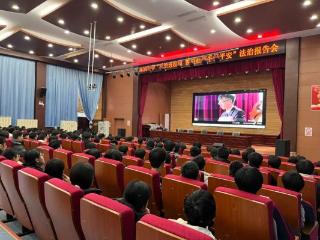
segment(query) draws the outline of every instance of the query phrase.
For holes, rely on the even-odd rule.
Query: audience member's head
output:
[[[154,147],[154,141],[152,140],[148,140],[146,144],[146,148],[149,150],[152,150]]]
[[[50,140],[49,146],[53,148],[53,149],[57,149],[60,148],[61,144],[59,140],[52,140],[51,142]]]
[[[149,186],[144,182],[139,180],[134,180],[130,182],[127,185],[124,190],[123,197],[128,203],[132,205],[132,206],[136,211],[140,211],[146,208],[147,206],[148,201],[151,195],[151,190]]]
[[[6,149],[3,153],[3,155],[6,159],[11,160],[18,161],[20,156],[17,153],[14,149],[10,148]]]
[[[85,149],[92,149],[96,148],[96,144],[92,142],[91,143],[88,139],[86,142],[85,140]]]
[[[144,149],[137,149],[135,152],[135,157],[137,157],[141,159],[144,159],[146,153]]]
[[[261,165],[263,160],[263,156],[260,154],[256,152],[253,152],[248,155],[248,161],[250,166],[252,167],[259,168]]]
[[[160,148],[154,148],[149,154],[149,160],[152,167],[152,168],[157,169],[158,169],[162,166],[165,161],[166,157],[166,151],[164,149]]]
[[[198,178],[199,174],[199,169],[198,165],[195,162],[191,161],[187,161],[181,168],[181,174],[183,177],[195,180]]]
[[[297,192],[299,192],[303,189],[304,185],[304,180],[302,176],[297,172],[293,170],[287,172],[282,176],[282,180],[284,188]]]
[[[91,148],[93,149],[88,149],[85,153],[95,157],[95,159],[97,159],[101,157],[101,154],[99,150],[95,148]]]
[[[36,132],[30,132],[29,134],[29,138],[35,140],[37,139],[37,135]]]
[[[0,154],[5,150],[7,146],[6,145],[6,139],[4,137],[0,137]]]
[[[158,148],[163,148],[164,146],[165,145],[161,143],[157,143],[156,146]]]
[[[204,157],[200,155],[197,156],[192,159],[193,163],[194,161],[198,166],[199,170],[202,171],[204,170],[205,164],[206,163]]]
[[[201,151],[202,144],[199,142],[194,142],[193,145],[194,146],[198,147]]]
[[[232,161],[229,166],[229,175],[233,177],[235,177],[236,172],[240,169],[244,167],[243,163],[241,161],[237,160],[236,161]]]
[[[268,166],[272,168],[279,169],[280,165],[281,165],[281,161],[279,157],[278,156],[270,155],[268,159]]]
[[[174,151],[175,147],[176,144],[172,141],[170,140],[168,140],[164,142],[164,147],[166,151],[170,152]]]
[[[62,160],[58,159],[50,159],[45,166],[45,173],[46,173],[50,176],[54,178],[64,179],[63,178],[64,164],[64,162]]]
[[[185,198],[184,203],[184,212],[186,216],[188,224],[205,228],[210,227],[213,225],[213,219],[215,218],[216,212],[216,208],[215,201],[212,195],[207,191],[201,189],[193,192]]]
[[[296,168],[298,172],[303,174],[312,175],[314,172],[314,166],[312,162],[308,160],[299,160],[296,164]]]
[[[140,137],[138,139],[138,144],[142,145],[141,144],[143,143],[143,139],[144,138]]]
[[[229,151],[228,149],[224,147],[220,147],[219,149],[218,147],[217,155],[217,159],[220,160],[227,161],[229,156]]]
[[[248,148],[243,152],[241,153],[243,162],[248,163],[248,155],[253,152],[254,152],[256,151],[252,148]]]
[[[201,149],[200,148],[196,146],[192,146],[190,149],[190,155],[193,157],[195,157],[201,154]]]
[[[230,154],[240,156],[241,154],[239,149],[231,149]]]
[[[124,139],[128,142],[132,142],[134,138],[133,136],[129,136]]]
[[[22,132],[18,130],[15,130],[12,132],[12,136],[14,140],[18,141],[22,141]]]
[[[24,164],[22,165],[29,167],[35,167],[37,168],[39,166],[40,162],[41,155],[40,155],[39,151],[33,149],[33,150],[26,151],[24,154]]]
[[[218,148],[214,147],[212,147],[210,153],[210,154],[213,159],[216,159],[217,157],[218,152]]]
[[[291,156],[288,158],[288,162],[291,163],[296,164],[299,160],[300,159],[296,156]]]
[[[87,163],[80,162],[73,166],[70,171],[70,180],[73,185],[77,185],[78,186],[82,189],[85,190],[90,188],[92,184],[94,175],[94,170],[91,164]]]
[[[257,168],[253,167],[243,167],[236,172],[235,177],[235,181],[238,187],[238,189],[247,192],[255,194],[259,191],[262,186],[263,182],[263,177],[259,170]]]
[[[118,149],[123,155],[126,155],[128,151],[128,146],[124,145],[120,145]]]
[[[122,153],[120,151],[113,149],[111,149],[107,151],[104,156],[106,158],[115,160],[122,161]]]

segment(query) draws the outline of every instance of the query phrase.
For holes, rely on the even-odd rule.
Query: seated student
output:
[[[20,158],[20,154],[19,156],[16,151],[14,149],[10,148],[9,148],[5,150],[2,155],[6,158],[6,159],[11,160],[18,162],[19,162]]]
[[[199,171],[201,171],[203,173],[204,177],[204,183],[208,184],[208,178],[210,175],[210,174],[204,171],[204,168],[206,163],[204,157],[200,155],[198,155],[198,156],[192,159],[192,161],[196,163],[198,165]]]
[[[250,147],[248,148],[243,152],[242,151],[241,157],[242,155],[242,159],[244,163],[248,163],[248,155],[253,152],[255,152],[255,149]]]
[[[124,145],[120,145],[118,149],[122,154],[123,155],[127,155],[128,150],[128,146]]]
[[[280,165],[281,165],[281,161],[279,157],[273,155],[269,155],[268,162],[268,167],[272,168],[279,169]]]
[[[82,162],[76,164],[71,168],[70,173],[70,180],[73,185],[77,186],[83,190],[85,194],[92,193],[94,193],[101,194],[101,190],[96,188],[91,188],[91,186],[93,182],[94,176],[94,170],[91,164]]]
[[[101,157],[101,154],[99,150],[95,148],[91,148],[93,149],[88,149],[85,153],[87,154],[95,157],[95,159],[97,159]]]
[[[47,134],[43,133],[41,133],[38,135],[38,139],[37,140],[42,143],[46,143],[47,141]]]
[[[36,140],[37,140],[37,136],[36,132],[30,132],[29,135],[29,139]]]
[[[162,143],[158,143],[157,142],[156,147],[161,148],[165,147],[164,146],[164,144]]]
[[[298,157],[296,156],[291,156],[288,158],[288,162],[291,163],[296,164],[298,161]]]
[[[166,158],[166,153],[164,149],[160,148],[154,148],[149,154],[149,159],[152,169],[158,171],[160,174],[160,170],[164,163]]]
[[[218,148],[214,147],[212,147],[210,153],[211,156],[213,160],[216,160],[218,152]]]
[[[48,174],[50,177],[57,178],[62,180],[64,179],[63,176],[64,167],[64,162],[62,160],[58,159],[52,159],[48,161],[45,166],[45,170],[44,172]]]
[[[263,156],[260,154],[256,152],[253,152],[248,155],[248,162],[251,167],[259,168],[261,165],[263,160]]]
[[[152,150],[154,148],[154,144],[155,145],[153,140],[148,140],[146,144],[146,149],[148,150]]]
[[[85,149],[92,149],[96,148],[96,144],[94,144],[94,143],[90,141],[86,141],[85,143],[84,141]]]
[[[284,188],[285,188],[292,191],[299,192],[303,189],[304,185],[304,180],[302,176],[298,173],[292,170],[287,172],[282,176],[282,180]],[[314,211],[313,210],[311,206],[302,199],[301,204],[301,214],[302,228],[305,224],[307,225],[308,224],[313,225],[315,221]]]
[[[142,137],[138,137],[137,143],[138,143],[140,147],[143,143],[143,138]]]
[[[181,176],[182,176],[189,179],[197,180],[199,177],[199,169],[198,165],[195,162],[191,161],[187,161],[181,168]]]
[[[135,156],[136,157],[142,159],[143,161],[146,153],[144,149],[137,149],[134,154]]]
[[[120,151],[113,149],[111,149],[107,151],[104,156],[106,158],[115,160],[120,161],[122,161],[122,153]]]
[[[241,161],[237,160],[236,161],[232,161],[229,166],[229,176],[235,177],[236,172],[240,169],[244,167],[243,163]]]
[[[228,149],[224,147],[220,147],[219,149],[218,147],[217,155],[215,159],[215,160],[227,163],[231,163],[230,162],[228,159],[229,155],[229,151]]]
[[[57,149],[61,148],[61,142],[59,140],[55,139],[56,140],[51,140],[49,143],[49,147],[54,148],[52,149]]]
[[[170,220],[186,226],[203,233],[207,235],[213,239],[215,239],[209,228],[213,226],[213,220],[216,214],[216,208],[215,201],[212,195],[207,191],[201,189],[193,192],[185,198],[184,203],[184,212],[186,216],[187,222],[181,218],[176,220],[170,219]]]
[[[150,213],[149,209],[147,208],[149,197],[150,199],[151,194],[151,190],[150,188],[145,182],[137,180],[130,181],[124,190],[123,197],[121,198],[115,199],[118,201],[126,205],[132,209],[134,211],[135,215],[135,220],[136,222],[140,220],[144,215]]]
[[[195,157],[201,154],[201,149],[200,148],[196,146],[192,146],[190,149],[190,155],[191,157]]]
[[[6,139],[4,137],[0,137],[0,155],[5,151],[7,147],[6,144]]]
[[[24,154],[24,161],[23,166],[28,167],[34,168],[40,171],[43,171],[42,167],[44,162],[42,154],[41,154],[36,150],[33,149],[33,150],[26,151]]]
[[[239,149],[231,149],[230,154],[240,156],[241,154]]]
[[[199,142],[194,142],[193,145],[194,146],[198,147],[201,151],[202,144]]]
[[[303,159],[304,160],[298,160],[298,162],[296,164],[296,168],[299,174],[300,173],[302,176],[309,177],[314,174],[314,165],[311,161]]]
[[[23,142],[22,133],[18,130],[16,130],[12,132],[13,142],[12,148],[14,148],[14,149],[19,155],[23,155],[25,151],[25,149],[22,142]]]
[[[129,136],[125,138],[126,142],[131,142],[135,139],[134,138],[133,136]]]

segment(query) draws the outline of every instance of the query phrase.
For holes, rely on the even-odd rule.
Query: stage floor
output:
[[[265,146],[256,145],[252,145],[252,146],[256,151],[257,152],[261,154],[263,154],[274,155],[275,153],[275,147]]]

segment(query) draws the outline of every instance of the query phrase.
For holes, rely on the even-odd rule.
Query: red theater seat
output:
[[[189,240],[212,240],[212,238],[207,235],[188,227],[172,221],[149,214],[143,217],[136,225],[136,240],[184,240],[182,239]]]
[[[242,156],[230,154],[228,158],[229,161],[236,161],[237,160],[242,161]]]
[[[45,206],[44,195],[44,182],[50,179],[48,175],[32,168],[24,168],[18,171],[18,179],[20,192],[23,198],[25,203],[33,225],[35,232],[38,238],[43,239],[55,239],[55,235],[52,223]]]
[[[72,140],[68,139],[62,139],[61,141],[61,145],[63,149],[70,151],[72,151]]]
[[[112,198],[117,198],[122,196],[124,185],[123,174],[124,176],[124,167],[123,163],[118,161],[104,158],[100,158],[95,161],[95,176],[96,182],[103,195]]]
[[[217,187],[226,187],[230,188],[237,189],[237,186],[233,177],[225,175],[219,174],[212,174],[212,175],[208,177],[208,191],[213,194]]]
[[[31,140],[29,139],[23,139],[23,143],[24,147],[26,150],[30,150],[31,148],[30,144],[31,146]]]
[[[123,159],[122,161],[125,166],[134,165],[139,166],[143,166],[144,162],[145,161],[141,159],[136,157],[126,155],[122,157],[124,158]]]
[[[82,162],[89,163],[94,166],[95,159],[96,158],[91,155],[84,153],[75,153],[71,155],[71,168],[76,164]]]
[[[80,153],[84,152],[84,147],[85,149],[84,142],[82,141],[72,141],[72,151],[75,153]]]
[[[102,141],[101,139],[101,144],[110,144],[111,141],[107,139],[103,139]]]
[[[57,149],[53,151],[53,158],[59,159],[63,161],[65,166],[64,170],[64,174],[69,175],[69,173],[71,166],[71,159],[72,151],[67,150],[63,149]]]
[[[34,149],[41,145],[41,143],[39,141],[35,140],[31,140],[30,143],[30,149]]]
[[[207,189],[207,186],[202,181],[188,179],[181,176],[172,175],[170,174],[162,178],[162,192],[163,208],[165,217],[175,219],[181,218],[185,219],[183,209],[184,203],[184,199],[187,195],[196,190],[201,189]]]
[[[5,160],[0,163],[0,165],[1,179],[4,187],[7,193],[13,209],[14,210],[14,214],[20,223],[26,228],[30,230],[34,230],[27,210],[19,191],[17,171],[23,168],[23,166],[13,161],[9,160]]]
[[[286,162],[281,162],[280,169],[281,170],[285,171],[296,170],[296,165],[292,163]]]
[[[84,194],[82,190],[62,180],[54,178],[49,180],[45,182],[44,186],[45,204],[53,224],[58,239],[62,239],[83,240],[84,236],[81,228],[80,217],[80,200],[83,195]]]
[[[43,155],[45,163],[46,163],[53,158],[53,153],[54,149],[48,146],[42,145],[44,146],[38,146],[37,148]]]
[[[178,157],[177,162],[177,166],[181,166],[185,163],[191,160],[192,160],[193,157],[192,157],[188,155],[180,155],[182,156]]]
[[[106,197],[100,195],[94,194],[87,194],[81,199],[80,203],[81,221],[81,225],[86,239],[95,240],[109,239],[116,240],[135,240],[135,216],[133,211],[128,207],[116,201]]]
[[[211,173],[218,174],[229,175],[229,164],[213,160],[208,160],[206,161],[205,170],[206,172]]]
[[[167,174],[171,174],[172,173],[171,164],[165,164],[160,168],[160,173],[162,178],[163,177],[167,175]],[[152,167],[149,161],[150,160],[145,160],[143,166],[148,169],[152,169]]]
[[[100,143],[98,144],[97,145],[97,149],[102,153],[103,153],[109,150],[110,148],[111,150],[111,145],[109,144],[104,144]]]
[[[162,206],[161,190],[160,185],[160,177],[158,172],[153,170],[147,169],[143,167],[135,166],[132,165],[125,168],[124,173],[124,185],[126,186],[130,181],[135,180],[139,180],[143,181],[149,185],[151,189],[152,193],[152,195],[149,201],[148,207],[152,213],[159,215],[161,214]]]
[[[13,211],[11,203],[9,199],[6,191],[4,187],[1,178],[0,181],[0,209],[2,209],[8,214],[12,216],[14,215],[14,211]],[[6,157],[0,156],[0,157],[0,162],[6,159],[4,158]]]

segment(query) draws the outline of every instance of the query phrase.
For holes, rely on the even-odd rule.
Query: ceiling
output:
[[[0,0],[0,47],[9,50],[81,65],[87,67],[90,42],[90,23],[96,22],[96,35],[94,68],[105,71],[119,69],[191,55],[254,44],[267,41],[320,34],[320,0],[152,0],[6,0]]]

